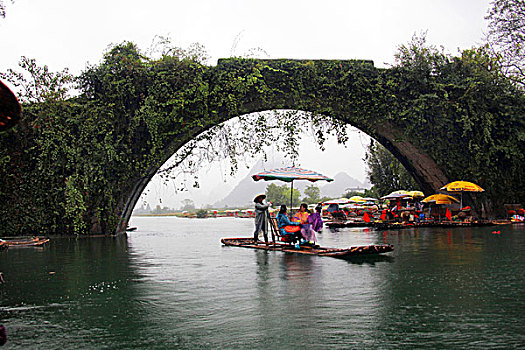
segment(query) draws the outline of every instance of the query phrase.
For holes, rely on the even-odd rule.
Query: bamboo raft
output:
[[[280,251],[290,253],[324,256],[339,258],[347,258],[357,256],[375,255],[390,252],[394,249],[392,245],[378,245],[358,246],[340,249],[336,248],[316,247],[303,246],[298,249],[292,245],[279,242],[271,243],[259,242],[255,243],[252,238],[224,238],[220,240],[224,245],[266,250],[273,251]]]
[[[14,247],[35,246],[42,246],[46,244],[51,240],[47,238],[32,237],[34,238],[27,239],[15,240],[6,240],[0,241],[0,251],[2,248],[6,249],[9,247]]]

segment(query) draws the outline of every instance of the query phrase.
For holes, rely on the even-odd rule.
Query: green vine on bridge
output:
[[[12,71],[2,76],[19,86],[25,99],[23,120],[18,126],[0,136],[2,150],[0,196],[0,215],[1,234],[69,233],[113,233],[139,184],[147,180],[175,153],[174,160],[161,171],[164,177],[173,177],[176,171],[195,171],[201,159],[229,158],[234,172],[243,158],[260,155],[265,145],[271,144],[289,153],[292,158],[297,155],[299,129],[311,128],[321,147],[328,134],[335,135],[342,143],[346,141],[345,126],[350,123],[392,148],[399,141],[408,141],[433,159],[450,179],[470,179],[488,188],[488,197],[493,206],[506,201],[524,201],[524,97],[500,72],[497,62],[483,48],[464,51],[459,57],[451,57],[416,40],[407,46],[401,47],[397,65],[390,69],[377,69],[369,61],[316,61],[228,59],[213,67],[201,62],[206,56],[197,45],[189,51],[175,48],[162,49],[158,58],[146,57],[131,43],[118,44],[105,54],[103,62],[89,68],[75,79],[66,72],[52,73],[32,60],[23,59],[22,66],[32,77]],[[396,138],[389,141],[377,128],[388,125]],[[223,123],[238,116],[237,124]],[[269,116],[264,111],[279,110]]]

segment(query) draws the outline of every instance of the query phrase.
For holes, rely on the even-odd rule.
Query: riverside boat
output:
[[[47,238],[31,237],[33,238],[14,240],[16,239],[8,240],[1,240],[0,244],[5,245],[6,249],[8,247],[14,247],[35,246],[40,246],[44,245],[50,241],[51,240]]]
[[[394,249],[392,245],[379,245],[357,246],[342,249],[336,248],[301,246],[298,250],[295,246],[286,243],[276,242],[271,242],[267,243],[259,241],[255,243],[252,238],[224,238],[220,240],[224,245],[273,251],[280,251],[289,253],[324,256],[346,259],[355,256],[361,256],[376,255],[390,252]]]

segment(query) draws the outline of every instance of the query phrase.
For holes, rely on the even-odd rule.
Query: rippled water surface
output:
[[[8,283],[0,285],[0,320],[7,328],[8,342],[3,348],[44,349],[324,349],[501,349],[525,348],[525,225],[499,227],[407,230],[379,232],[360,228],[331,231],[326,229],[318,237],[322,245],[336,247],[377,243],[392,243],[396,251],[375,259],[341,260],[327,257],[307,256],[220,246],[221,237],[251,236],[254,223],[248,219],[221,218],[215,219],[194,219],[133,217],[131,224],[139,228],[126,238],[55,239],[44,248],[14,248],[0,253],[0,269]]]

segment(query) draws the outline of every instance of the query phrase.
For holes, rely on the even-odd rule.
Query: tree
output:
[[[186,211],[193,210],[195,209],[195,205],[193,200],[189,199],[184,199],[182,202],[183,205],[182,206],[181,210]]]
[[[0,73],[0,78],[4,79],[14,86],[18,97],[22,103],[33,103],[37,102],[41,103],[51,101],[62,101],[66,99],[72,87],[74,77],[69,72],[67,68],[59,72],[51,72],[47,65],[41,66],[37,65],[36,60],[22,56],[18,64],[23,72],[16,71],[8,68],[6,73]]]
[[[487,36],[487,40],[490,46],[501,59],[502,67],[509,78],[516,84],[522,88],[525,88],[525,0],[494,0],[486,18],[489,20],[489,31]]]
[[[318,203],[321,199],[320,193],[321,195],[320,189],[316,186],[312,184],[306,188],[305,187],[304,193],[305,197],[303,198],[303,202],[305,202],[309,204]]]
[[[200,209],[196,211],[196,217],[199,218],[206,218],[208,215],[208,211],[205,209]]]
[[[284,204],[289,206],[290,202],[290,194],[291,189],[286,185],[279,186],[272,183],[267,186],[266,191],[266,200],[272,202],[274,206],[278,206]],[[299,203],[300,191],[294,188],[293,193],[293,203],[295,204]]]
[[[275,205],[285,204],[286,199],[284,191],[286,190],[286,186],[279,186],[273,183],[270,183],[266,188],[266,200],[271,202]]]
[[[369,180],[373,185],[374,191],[371,192],[378,196],[383,196],[393,191],[402,189],[411,190],[417,188],[417,185],[411,176],[401,164],[391,153],[382,146],[373,140],[370,141],[365,158],[365,161],[368,167],[367,175]]]

